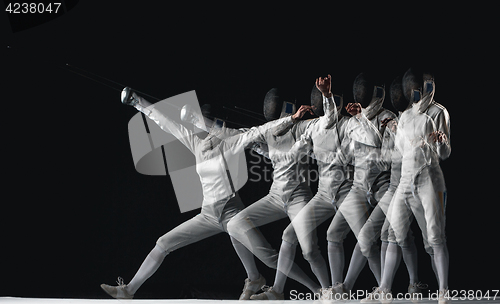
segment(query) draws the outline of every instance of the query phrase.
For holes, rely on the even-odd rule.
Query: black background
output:
[[[352,82],[358,73],[365,70],[375,71],[388,87],[391,81],[411,66],[425,66],[435,72],[436,100],[447,108],[451,117],[452,155],[442,165],[448,189],[447,230],[450,259],[450,289],[477,290],[499,289],[498,280],[493,274],[498,273],[498,222],[494,180],[496,158],[493,138],[497,138],[492,102],[496,98],[485,78],[498,63],[489,56],[492,23],[486,16],[470,21],[475,11],[465,7],[369,7],[362,5],[325,7],[322,3],[282,6],[193,4],[111,1],[80,1],[75,7],[50,22],[14,33],[4,11],[0,25],[2,32],[2,83],[1,87],[3,175],[1,225],[0,296],[108,298],[98,286],[102,283],[113,284],[119,274],[129,282],[159,236],[200,212],[180,213],[169,177],[145,176],[135,172],[128,142],[127,124],[136,109],[121,105],[118,91],[69,71],[67,63],[160,98],[165,98],[195,89],[199,102],[242,107],[261,113],[264,94],[274,86],[293,93],[299,104],[306,104],[315,78],[330,73],[334,80],[333,93],[343,93],[347,103],[352,96]],[[237,298],[246,276],[226,234],[221,234],[171,253],[158,271],[136,294],[136,298]],[[437,286],[430,264],[418,238],[420,279],[435,290]],[[270,183],[248,183],[240,192],[245,203],[249,204],[267,193]],[[284,220],[262,227],[262,231],[275,248],[279,248],[281,233],[288,223]],[[370,290],[376,283],[367,266],[353,288]],[[404,293],[408,283],[406,270],[401,266],[392,290]],[[326,260],[326,224],[319,227],[322,252]],[[352,233],[346,241],[346,269],[355,241]],[[272,285],[274,272],[259,262],[259,268]],[[227,118],[253,124],[245,117],[228,111]],[[285,288],[308,292],[305,288],[290,280]],[[311,274],[298,248],[296,262]],[[392,109],[387,97],[385,107]]]

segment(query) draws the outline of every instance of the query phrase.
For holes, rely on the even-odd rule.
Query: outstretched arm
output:
[[[166,115],[161,111],[156,108],[161,102],[153,105],[146,100],[142,97],[138,95],[134,92],[129,93],[132,95],[135,102],[134,107],[156,123],[162,130],[167,132],[171,134],[179,140],[183,144],[192,152],[194,153],[196,147],[200,140],[191,130],[186,129],[183,125],[178,123]]]
[[[217,140],[215,145],[213,144],[204,144],[202,149],[203,151],[210,150],[214,148],[223,141],[224,141],[226,148],[232,149],[235,153],[243,151],[246,147],[252,143],[256,142],[267,143],[264,135],[267,131],[276,127],[277,126],[282,125],[286,126],[295,124],[291,116],[289,116],[284,118],[272,121],[260,126],[253,127],[246,131],[224,139],[225,140]]]

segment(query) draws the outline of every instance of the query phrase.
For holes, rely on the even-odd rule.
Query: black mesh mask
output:
[[[278,89],[276,88],[272,88],[274,89],[269,90],[266,95],[264,99],[264,106],[263,111],[265,118],[269,121],[271,121],[279,118],[281,114],[282,109],[282,105],[283,103],[280,97],[280,93]]]
[[[394,108],[399,111],[402,112],[406,110],[408,108],[409,102],[405,97],[404,95],[402,81],[402,77],[398,75],[392,82],[390,86],[390,96],[391,102]]]
[[[361,104],[362,108],[366,108],[370,103],[372,99],[374,90],[374,82],[372,78],[365,72],[361,73],[355,78],[353,86],[353,91],[354,101]]]

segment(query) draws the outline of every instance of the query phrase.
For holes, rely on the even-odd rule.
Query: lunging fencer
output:
[[[229,158],[236,156],[229,151],[225,153],[218,149],[209,150],[205,147],[210,143],[182,125],[170,119],[142,97],[133,92],[129,88],[125,88],[122,94],[122,102],[127,105],[133,106],[152,120],[163,130],[173,135],[194,154],[196,161],[196,169],[201,181],[203,193],[203,199],[201,213],[173,229],[158,239],[156,245],[148,255],[131,281],[126,285],[120,277],[118,281],[119,286],[101,285],[102,289],[111,296],[118,299],[131,299],[140,287],[160,266],[165,258],[170,252],[222,232],[228,232],[228,222],[243,209],[244,205],[234,187],[227,166]],[[232,244],[243,264],[248,276],[240,299],[247,299],[256,291],[265,284],[265,280],[260,274],[256,267],[253,254],[234,237],[230,237]],[[267,242],[260,233],[254,231],[253,238],[263,247],[262,254],[258,256],[267,266],[277,268],[277,253]],[[183,120],[189,120],[212,134],[217,133],[218,138],[230,135],[232,130],[225,128],[225,125],[220,128],[207,118],[197,117],[193,120],[189,118]],[[293,119],[298,119],[302,111],[293,116],[271,122],[266,125],[250,129],[246,134],[250,137],[280,123],[289,123]],[[185,111],[181,111],[181,115],[187,115]]]

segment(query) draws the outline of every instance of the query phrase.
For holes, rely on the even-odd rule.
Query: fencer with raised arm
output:
[[[346,109],[352,116],[347,123],[344,139],[342,139],[347,163],[354,162],[354,179],[352,188],[335,215],[329,228],[327,234],[329,249],[343,253],[343,241],[350,229],[358,239],[360,230],[366,222],[372,210],[388,188],[390,176],[389,171],[381,171],[377,164],[385,128],[384,119],[396,117],[393,113],[383,108],[383,103],[385,96],[385,90],[381,87],[375,86],[373,78],[365,73],[361,73],[356,78],[353,85],[353,93],[356,103],[347,105]],[[380,251],[375,247],[371,247],[368,251],[362,252],[362,248],[357,244],[354,249],[347,275],[343,282],[334,282],[334,289],[339,293],[345,293],[352,289],[355,281],[367,261],[378,283],[380,279]]]
[[[304,133],[311,121],[297,121],[293,119],[294,123],[281,123],[272,129],[268,129],[257,137],[250,137],[245,133],[228,138],[220,142],[223,150],[229,149],[236,150],[243,148],[251,143],[266,143],[269,150],[268,154],[273,166],[273,181],[269,194],[249,206],[244,210],[228,224],[229,233],[246,246],[258,257],[262,254],[262,248],[257,244],[252,236],[254,228],[287,217],[292,221],[311,198],[312,194],[307,182],[308,172],[308,167],[305,161],[298,161],[287,153],[300,136]],[[284,299],[283,289],[287,277],[297,280],[294,271],[296,267],[294,260],[296,244],[285,241],[288,237],[283,236],[282,244],[279,251],[278,268],[273,286],[260,295],[254,295],[250,299]],[[271,89],[266,96],[264,104],[264,114],[269,121],[286,114],[291,104],[281,101],[277,89]],[[322,287],[310,280],[307,282],[301,282],[313,292],[317,292]],[[312,112],[311,106],[302,105],[295,114],[301,117],[307,112]],[[296,239],[294,231],[289,231],[292,235],[290,239]],[[316,245],[315,250],[319,250]]]
[[[287,231],[293,229],[296,233],[304,258],[310,262],[312,268],[317,265],[316,260],[323,258],[312,255],[312,246],[317,243],[310,241],[317,238],[316,227],[329,218],[333,216],[349,192],[352,185],[352,166],[341,161],[343,157],[341,150],[341,140],[344,136],[345,128],[348,118],[341,115],[340,111],[342,107],[342,97],[331,93],[331,75],[326,78],[317,80],[316,86],[311,93],[311,103],[317,107],[313,110],[321,117],[314,120],[305,132],[288,153],[299,157],[308,154],[317,161],[319,178],[318,191],[308,204],[302,209],[285,231],[284,236],[290,235]],[[342,282],[343,262],[344,252],[329,251],[331,271],[331,282]],[[320,299],[328,299],[336,293],[332,287],[322,287]],[[297,240],[288,239],[289,243]]]
[[[146,258],[133,278],[128,284],[124,284],[122,279],[118,279],[119,286],[113,286],[102,284],[101,287],[112,297],[120,299],[130,299],[147,279],[154,274],[169,253],[180,248],[222,232],[227,232],[228,222],[239,212],[243,209],[244,205],[234,187],[232,179],[229,173],[228,163],[235,157],[240,157],[241,154],[231,154],[232,151],[223,151],[219,149],[205,149],[210,140],[200,138],[197,134],[171,119],[143,98],[126,87],[122,96],[122,102],[135,107],[158,125],[164,131],[170,133],[193,153],[196,159],[196,170],[201,182],[203,193],[203,200],[200,214],[176,227],[159,238],[156,245]],[[247,299],[265,284],[265,280],[260,274],[255,265],[253,254],[232,236],[231,241],[247,272],[248,278],[245,282],[245,286],[240,299]],[[224,126],[219,127],[200,113],[196,115],[189,113],[189,108],[183,108],[181,114],[185,120],[190,122],[199,128],[208,131],[212,134],[217,134],[218,138],[233,135],[232,131]],[[277,252],[271,248],[261,234],[256,234],[259,243],[267,244],[266,251],[259,257],[267,266],[276,268]],[[267,125],[253,128],[248,132],[248,137],[255,133],[264,132],[266,128],[271,128],[275,125],[292,118],[287,118],[271,122]]]

